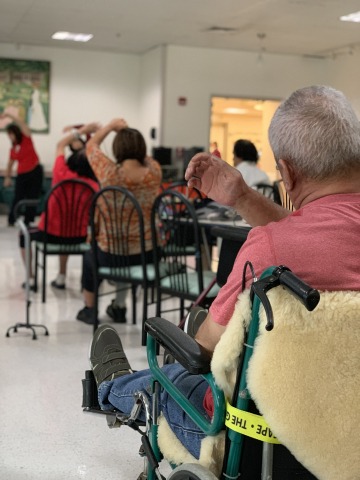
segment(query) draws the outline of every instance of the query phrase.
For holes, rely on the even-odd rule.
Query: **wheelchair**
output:
[[[261,480],[272,480],[272,449],[274,444],[280,443],[262,416],[249,412],[249,405],[252,400],[248,389],[246,374],[259,330],[259,311],[262,304],[266,317],[265,329],[270,332],[274,325],[274,317],[271,303],[266,293],[281,285],[309,311],[314,310],[320,299],[319,292],[303,282],[285,266],[271,267],[265,270],[259,279],[256,278],[251,263],[247,261],[243,274],[243,286],[247,268],[251,269],[253,280],[249,294],[251,313],[251,318],[244,334],[244,345],[237,361],[235,386],[231,399],[226,400],[224,393],[216,383],[210,368],[211,359],[208,353],[192,338],[174,324],[158,317],[148,319],[145,323],[147,335],[147,355],[149,366],[153,376],[152,397],[152,408],[142,392],[137,392],[134,397],[134,406],[129,416],[118,411],[102,412],[99,408],[96,385],[92,372],[87,370],[83,384],[83,411],[106,414],[108,426],[112,428],[125,425],[140,433],[141,439],[140,455],[144,457],[144,469],[136,479],[141,480],[165,480],[160,471],[160,462],[164,458],[158,442],[159,419],[161,415],[158,398],[160,389],[165,389],[186,413],[201,429],[208,436],[216,436],[222,431],[225,445],[222,463],[216,474],[201,464],[194,463],[170,464],[174,468],[166,480],[203,480],[247,478],[241,476],[241,464],[244,436],[250,436],[262,442],[262,457]],[[159,365],[156,354],[159,344],[173,355],[172,356],[192,374],[203,375],[211,389],[214,401],[214,414],[210,422],[191,405],[189,401],[168,379]],[[146,422],[139,422],[138,417],[141,409],[145,410]]]

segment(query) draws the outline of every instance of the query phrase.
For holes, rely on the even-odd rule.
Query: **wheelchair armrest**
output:
[[[191,374],[205,374],[210,372],[211,354],[200,345],[191,337],[176,325],[160,317],[156,317],[145,320],[145,331],[154,338],[161,345],[168,350],[173,357]]]

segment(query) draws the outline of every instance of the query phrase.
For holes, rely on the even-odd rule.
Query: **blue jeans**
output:
[[[141,391],[147,394],[151,406],[152,380],[152,376],[150,370],[144,370],[119,377],[112,381],[102,383],[99,387],[99,402],[103,410],[109,410],[114,408],[126,414],[129,414],[134,404],[133,394],[137,391]],[[200,442],[206,436],[199,428],[183,411],[173,399],[169,396],[167,392],[161,389],[160,400],[161,410],[175,435],[192,455],[198,459],[200,451]],[[162,369],[172,382],[191,402],[204,416],[206,419],[210,419],[203,406],[203,401],[208,384],[202,376],[189,374],[181,365],[176,363],[174,364],[165,365]],[[140,420],[145,421],[145,417],[142,412],[140,416]]]

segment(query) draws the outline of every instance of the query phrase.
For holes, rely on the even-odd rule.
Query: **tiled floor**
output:
[[[6,227],[6,217],[0,216],[0,270],[0,310],[1,314],[0,349],[0,374],[1,378],[0,411],[0,480],[63,480],[67,479],[108,480],[136,480],[142,469],[142,460],[137,454],[140,444],[140,435],[125,427],[110,431],[103,416],[83,413],[81,406],[82,398],[81,380],[88,365],[87,353],[92,334],[92,328],[76,320],[75,315],[82,306],[80,286],[81,257],[70,257],[66,291],[55,291],[48,285],[46,303],[42,305],[39,293],[33,294],[29,311],[30,323],[42,323],[48,327],[50,335],[46,337],[38,328],[38,340],[33,340],[29,330],[21,329],[6,339],[6,330],[16,322],[26,322],[26,310],[25,295],[20,286],[24,279],[24,272],[17,245],[18,229]],[[131,364],[135,370],[147,366],[144,347],[140,347],[140,326],[128,324],[117,324],[116,327],[120,334]],[[57,257],[49,257],[48,284],[57,272]],[[101,319],[111,322],[104,312],[110,297],[103,297],[100,304]],[[154,315],[154,308],[150,307],[149,315]],[[169,471],[169,467],[165,464],[164,471]]]

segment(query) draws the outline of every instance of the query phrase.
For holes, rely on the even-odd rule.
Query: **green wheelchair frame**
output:
[[[163,458],[157,443],[159,408],[159,392],[161,388],[165,389],[206,435],[214,436],[226,427],[226,449],[220,479],[237,479],[239,476],[244,435],[249,435],[250,428],[246,428],[246,423],[249,418],[252,428],[251,436],[263,441],[262,479],[272,480],[272,445],[278,442],[262,417],[248,412],[248,408],[251,397],[246,386],[246,372],[259,329],[259,313],[260,305],[264,305],[267,321],[266,330],[271,331],[274,325],[271,305],[265,293],[275,287],[282,285],[311,311],[317,306],[320,298],[319,292],[303,282],[286,267],[271,267],[265,270],[258,281],[255,277],[250,262],[244,267],[244,277],[247,266],[252,269],[253,281],[250,292],[252,303],[252,317],[244,342],[244,347],[239,359],[237,382],[230,406],[226,401],[223,393],[216,384],[210,370],[211,356],[193,339],[175,325],[161,318],[157,317],[146,320],[145,327],[147,334],[147,355],[149,366],[153,376],[152,409],[140,391],[136,393],[134,407],[129,416],[118,412],[106,412],[109,427],[127,425],[140,432],[142,440],[141,455],[145,457],[144,471],[139,475],[138,480],[165,480],[159,470],[159,463]],[[158,344],[162,345],[181,364],[192,374],[202,374],[211,388],[214,401],[214,415],[211,421],[207,420],[169,380],[163,372],[157,361]],[[193,464],[182,464],[172,471],[167,480],[213,480],[217,478],[214,474],[202,466]],[[84,389],[83,407],[85,411],[99,411],[95,397],[94,384],[91,378],[91,372],[87,372],[87,379],[82,382],[88,384],[88,390]],[[146,425],[142,424],[136,420],[142,407],[146,414]]]

